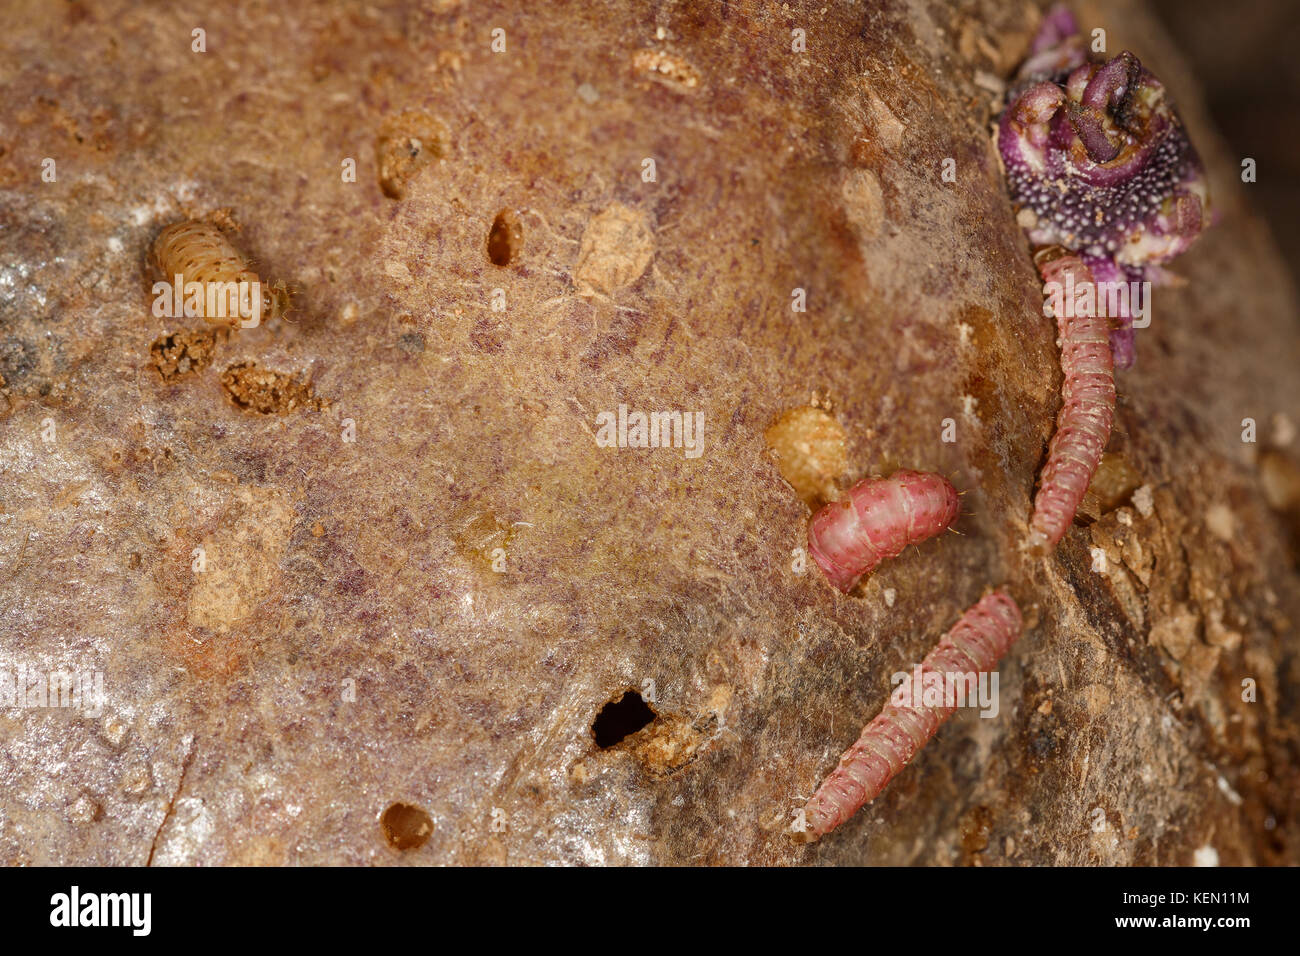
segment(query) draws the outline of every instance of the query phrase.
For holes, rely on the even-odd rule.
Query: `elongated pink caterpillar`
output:
[[[907,707],[890,703],[864,728],[857,742],[843,754],[836,769],[827,777],[804,808],[805,830],[797,836],[809,843],[847,821],[854,813],[881,793],[890,781],[902,771],[956,709],[955,700],[945,699],[942,704],[928,706],[914,698]],[[920,664],[921,674],[974,675],[991,672],[1022,631],[1022,615],[1015,601],[1003,591],[994,591],[970,607]],[[920,688],[914,688],[913,693],[920,697]]]
[[[843,499],[825,506],[813,516],[809,526],[809,551],[833,586],[846,593],[885,559],[896,557],[909,545],[939,535],[954,522],[960,511],[958,492],[948,480],[937,474],[904,470],[882,479],[866,479],[855,485]]]
[[[1049,553],[1067,532],[1110,438],[1116,399],[1112,356],[1107,318],[1093,314],[1074,314],[1101,309],[1075,309],[1076,298],[1063,295],[1056,297],[1061,306],[1057,315],[1063,376],[1062,404],[1035,500],[1027,545],[1033,553]],[[1062,254],[1060,249],[1047,249],[1035,256],[1044,283],[1078,291],[1091,284],[1095,302],[1095,283],[1090,270],[1076,255]]]

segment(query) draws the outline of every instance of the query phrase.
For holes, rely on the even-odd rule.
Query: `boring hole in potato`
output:
[[[386,840],[391,847],[398,850],[416,849],[426,843],[433,830],[433,822],[429,814],[417,806],[399,802],[393,804],[382,814],[380,822]]]
[[[656,713],[644,700],[639,693],[629,690],[618,701],[611,701],[604,706],[593,723],[592,732],[598,747],[605,749],[613,746],[652,723],[657,717]]]
[[[502,267],[508,266],[518,256],[522,243],[522,226],[511,210],[503,210],[495,217],[487,239],[487,251],[489,259],[493,264]]]

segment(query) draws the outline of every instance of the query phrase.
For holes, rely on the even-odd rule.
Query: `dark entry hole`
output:
[[[618,701],[611,701],[605,705],[597,716],[592,726],[592,731],[598,746],[604,749],[613,746],[648,725],[656,719],[656,714],[636,691],[626,691]]]
[[[493,264],[501,267],[508,266],[517,256],[522,244],[522,227],[511,210],[502,210],[496,217],[490,230],[487,241],[488,257]]]
[[[381,816],[381,824],[386,840],[394,849],[403,850],[417,848],[426,843],[433,830],[433,823],[430,815],[417,806],[398,802],[391,805]]]

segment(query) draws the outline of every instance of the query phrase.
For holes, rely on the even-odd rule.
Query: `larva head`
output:
[[[248,311],[234,311],[228,308],[224,316],[204,316],[209,323],[225,325],[232,329],[249,329],[283,316],[289,310],[289,298],[282,282],[273,286],[261,280],[251,273],[252,278],[245,281],[256,282],[257,297],[254,304],[247,304]],[[240,309],[244,309],[247,305],[241,301]]]
[[[295,291],[287,286],[285,282],[279,281],[272,286],[263,284],[262,288],[263,300],[263,318],[270,319],[284,318],[289,312],[293,311],[293,302]]]
[[[861,556],[864,548],[858,515],[851,499],[847,498],[840,501],[829,503],[817,512],[810,521],[808,538],[810,554],[833,587],[847,594],[855,587],[869,562]]]
[[[1013,201],[1022,206],[1021,216],[1031,242],[1038,245],[1058,244],[1087,255],[1109,258],[1121,266],[1140,267],[1169,260],[1184,251],[1209,223],[1209,193],[1204,169],[1162,84],[1127,50],[1106,62],[1078,62],[1072,53],[1050,62],[1064,66],[1059,72],[1018,89],[999,122],[998,144]],[[1050,61],[1048,50],[1030,57],[1041,65]]]
[[[1037,558],[1049,555],[1053,549],[1053,544],[1046,533],[1036,528],[1031,527],[1029,534],[1025,539],[1022,546],[1025,551],[1030,555]]]

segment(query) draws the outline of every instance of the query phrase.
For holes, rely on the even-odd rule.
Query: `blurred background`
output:
[[[1258,211],[1266,217],[1295,279],[1300,282],[1300,59],[1300,0],[1153,0],[1153,7],[1193,67],[1215,121],[1235,153],[1256,159],[1258,178],[1252,189]]]

